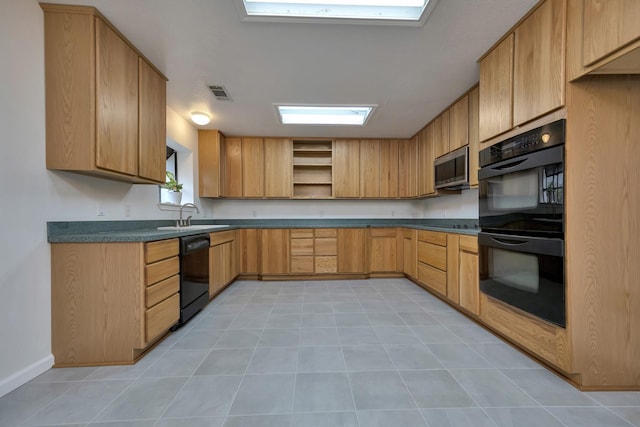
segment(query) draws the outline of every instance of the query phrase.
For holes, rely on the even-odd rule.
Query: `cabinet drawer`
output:
[[[292,256],[291,261],[291,273],[314,273],[314,256]]]
[[[418,240],[441,246],[446,246],[447,242],[447,238],[446,233],[437,232],[422,230],[418,230]]]
[[[329,255],[333,256],[337,255],[337,242],[336,238],[316,238],[314,243],[315,251],[315,255]]]
[[[179,319],[180,308],[179,303],[180,301],[179,294],[176,294],[145,311],[145,337],[147,342],[149,342],[160,334],[168,329],[176,323]]]
[[[291,229],[290,232],[290,237],[293,238],[313,238],[314,233],[313,229]]]
[[[321,238],[328,237],[337,237],[337,229],[328,229],[330,228],[324,229],[325,228],[321,229],[315,229],[315,237],[323,237]]]
[[[418,263],[418,281],[422,283],[435,290],[443,295],[446,295],[446,273],[430,266],[422,263]]]
[[[396,229],[394,228],[370,228],[370,236],[375,237],[396,237]]]
[[[298,238],[294,239],[291,239],[291,256],[312,256],[314,253],[314,245],[313,238]]]
[[[473,253],[478,253],[478,241],[477,237],[464,235],[459,235],[459,246],[460,250],[462,250]]]
[[[224,243],[229,242],[234,240],[236,231],[234,230],[228,230],[226,231],[210,233],[210,246],[215,246]]]
[[[180,281],[180,275],[175,275],[152,286],[147,286],[145,293],[146,296],[145,301],[146,308],[154,307],[153,306],[171,296],[179,291]]]
[[[430,265],[443,271],[447,271],[447,262],[446,247],[436,245],[419,241],[418,244],[418,261]]]
[[[315,256],[315,273],[333,273],[337,272],[337,256]]]
[[[146,279],[145,284],[148,286],[158,282],[169,277],[179,273],[179,259],[180,258],[176,257],[171,258],[147,265],[145,268],[145,275]]]
[[[148,264],[164,259],[179,255],[179,243],[178,239],[171,239],[167,240],[145,243],[145,262]]]

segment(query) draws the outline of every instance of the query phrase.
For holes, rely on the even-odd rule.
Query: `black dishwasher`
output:
[[[171,330],[175,330],[183,325],[203,308],[209,302],[209,251],[210,241],[209,234],[200,234],[180,238],[180,321]]]

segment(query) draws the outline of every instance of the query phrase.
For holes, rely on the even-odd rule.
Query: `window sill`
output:
[[[167,203],[158,203],[157,207],[158,206],[159,210],[166,211],[178,211],[181,209],[182,205]],[[195,208],[189,206],[184,208],[183,207],[183,212],[195,212]]]

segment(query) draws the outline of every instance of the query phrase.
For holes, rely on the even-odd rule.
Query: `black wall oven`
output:
[[[564,253],[564,157],[565,123],[563,119],[500,142],[480,152],[479,191],[479,221],[480,287],[482,292],[491,297],[507,303],[537,317],[560,326],[566,327],[566,313]]]

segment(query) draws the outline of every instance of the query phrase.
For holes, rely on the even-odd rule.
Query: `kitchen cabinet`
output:
[[[459,304],[460,300],[459,261],[459,235],[450,233],[448,233],[446,237],[446,263],[447,261],[446,270],[446,298],[455,304]]]
[[[417,247],[417,269],[418,281],[429,288],[444,296],[447,296],[447,233],[419,230],[417,234],[418,238]]]
[[[513,98],[513,126],[517,126],[563,106],[565,102],[565,60],[566,0],[546,0],[516,28],[514,41]]]
[[[291,239],[291,274],[316,274],[337,273],[337,229],[292,229],[290,233]]]
[[[433,166],[434,162],[434,151],[433,147],[434,135],[434,122],[430,122],[419,134],[418,141],[418,184],[417,188],[419,196],[423,196],[433,194],[435,193],[434,184],[434,170]]]
[[[313,229],[292,229],[290,232],[291,243],[290,241],[291,248],[290,253],[291,257],[290,270],[292,274],[312,274],[314,271],[314,234]]]
[[[417,278],[416,270],[417,266],[417,256],[416,252],[417,234],[417,230],[407,229],[401,229],[402,239],[403,261],[403,272],[408,276],[413,279]]]
[[[335,198],[360,198],[360,140],[334,140],[333,163],[333,194]]]
[[[583,65],[588,66],[640,38],[640,27],[638,23],[640,19],[640,3],[636,0],[584,0],[582,43],[583,53]]]
[[[242,150],[242,139],[237,137],[225,138],[222,152],[223,162],[222,174],[223,189],[222,196],[230,198],[239,198],[243,197],[243,173]]]
[[[222,196],[222,181],[224,178],[221,172],[222,166],[223,145],[225,144],[225,139],[223,134],[217,130],[198,130],[198,181],[199,197],[205,197],[216,198]]]
[[[267,198],[291,198],[292,193],[293,148],[291,139],[286,139],[264,138],[264,196]]]
[[[460,148],[469,144],[469,99],[468,95],[467,94],[450,107],[449,140],[448,152]]]
[[[468,129],[469,147],[469,184],[471,188],[476,188],[479,184],[478,180],[479,160],[479,107],[479,87],[477,86],[468,93],[469,107]]]
[[[447,109],[434,119],[433,123],[432,132],[433,137],[432,141],[434,154],[434,158],[437,158],[448,153],[449,151],[449,139],[450,113],[448,109]]]
[[[289,274],[290,270],[290,238],[288,229],[260,229],[260,275],[280,275]]]
[[[458,267],[459,293],[459,305],[466,310],[477,316],[480,314],[479,287],[478,241],[477,237],[473,236],[459,235]]]
[[[239,229],[240,261],[240,273],[244,275],[253,276],[257,276],[259,270],[258,266],[259,240],[259,229]]]
[[[484,141],[507,131],[512,128],[513,122],[512,110],[513,94],[513,65],[514,35],[510,34],[480,60],[479,105],[479,133],[480,141]]]
[[[360,188],[359,195],[363,198],[380,198],[380,145],[378,140],[360,140],[359,144],[360,150],[359,158],[360,168],[360,175],[359,180]]]
[[[242,181],[242,196],[245,198],[260,198],[264,197],[264,182],[265,178],[264,169],[264,142],[262,138],[242,138],[241,145]]]
[[[235,280],[239,273],[239,264],[236,237],[236,230],[231,230],[227,231],[210,233],[210,252],[209,256],[210,262],[209,297],[211,298],[217,294],[229,284]]]
[[[178,239],[171,239],[156,242],[142,243],[60,243],[51,245],[52,350],[55,360],[55,366],[71,366],[133,363],[148,348],[158,341],[179,318],[179,278]]]
[[[403,140],[387,140],[379,140],[379,146],[380,170],[379,174],[380,182],[380,189],[379,196],[382,198],[395,198],[399,197],[399,147],[402,141]]]
[[[418,134],[411,139],[399,141],[398,152],[398,196],[401,198],[409,198],[416,197],[418,193],[417,187],[418,179]]]
[[[337,230],[337,251],[338,273],[355,273],[366,274],[369,270],[368,266],[367,241],[367,228],[341,228]]]
[[[332,198],[334,178],[333,172],[335,169],[333,163],[333,142],[329,140],[293,140],[293,197],[304,199],[325,199]]]
[[[370,228],[369,231],[369,271],[372,273],[385,273],[398,272],[398,249],[397,228]]]
[[[166,105],[165,98],[166,78],[154,67],[93,7],[42,4],[45,24],[45,65],[47,168],[54,170],[64,170],[135,183],[163,183],[165,179],[165,165]]]

